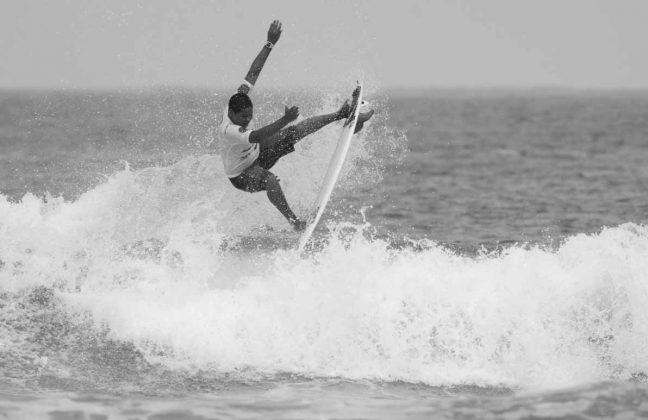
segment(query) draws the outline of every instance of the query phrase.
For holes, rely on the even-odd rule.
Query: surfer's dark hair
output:
[[[236,93],[230,98],[229,103],[229,110],[235,113],[239,112],[246,108],[250,108],[253,106],[250,97],[245,93]]]

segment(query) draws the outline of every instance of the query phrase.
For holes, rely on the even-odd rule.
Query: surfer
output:
[[[278,41],[282,32],[281,23],[275,19],[270,26],[266,42],[254,60],[236,94],[231,97],[218,130],[223,147],[222,156],[225,172],[233,186],[240,190],[252,193],[266,191],[268,199],[281,213],[296,230],[304,230],[306,222],[295,215],[288,204],[277,177],[270,170],[280,158],[294,151],[294,145],[306,136],[335,121],[347,118],[353,110],[347,100],[338,111],[331,113],[308,118],[294,125],[285,127],[299,117],[299,107],[285,107],[284,115],[274,122],[259,129],[253,130],[247,128],[253,117],[253,105],[249,96],[271,51]],[[360,113],[354,132],[359,131],[375,111]]]

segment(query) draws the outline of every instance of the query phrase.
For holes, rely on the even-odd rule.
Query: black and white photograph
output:
[[[223,420],[648,419],[648,1],[641,0],[1,0],[0,5],[0,420]]]

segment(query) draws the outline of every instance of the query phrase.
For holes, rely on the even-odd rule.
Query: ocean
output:
[[[448,89],[365,91],[376,115],[353,141],[342,174],[307,254],[294,251],[298,237],[264,195],[236,191],[224,176],[215,134],[228,91],[161,88],[152,90],[70,91],[0,90],[0,417],[8,419],[567,419],[648,419],[648,92],[553,89]],[[334,123],[304,140],[274,168],[297,215],[308,215],[337,138],[341,123]],[[280,117],[284,104],[297,104],[304,116],[333,111],[345,100],[341,88],[315,91],[255,91],[255,120],[258,127]]]

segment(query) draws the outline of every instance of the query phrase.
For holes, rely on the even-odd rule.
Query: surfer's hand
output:
[[[359,95],[360,91],[360,86],[357,86],[355,90],[353,91],[352,95],[353,97],[357,97]]]
[[[282,30],[281,28],[281,24],[282,23],[277,20],[276,20],[272,22],[268,31],[267,37],[267,41],[273,43],[271,44],[276,44],[278,41],[281,35]]]
[[[284,118],[288,120],[289,122],[295,120],[299,115],[299,109],[297,106],[293,106],[289,108],[285,105],[285,113]]]

